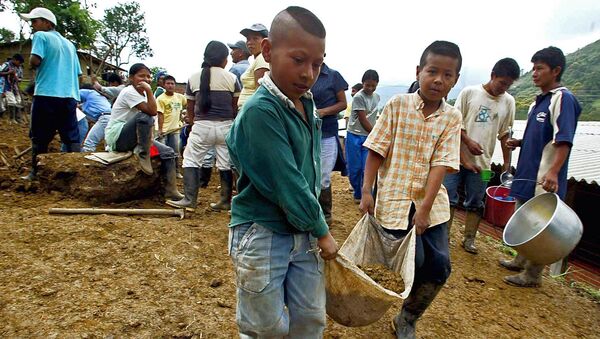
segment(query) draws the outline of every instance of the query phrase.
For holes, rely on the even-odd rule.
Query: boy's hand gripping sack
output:
[[[411,290],[414,278],[415,262],[415,234],[413,229],[404,239],[397,239],[386,233],[374,217],[365,214],[355,227],[341,248],[336,259],[327,261],[325,265],[327,297],[327,314],[335,321],[343,325],[352,327],[368,325],[380,319],[397,299],[407,297]],[[401,275],[406,289],[399,295],[380,286],[355,265],[373,265],[380,264]]]

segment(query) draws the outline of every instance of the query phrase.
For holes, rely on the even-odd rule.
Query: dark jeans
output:
[[[125,123],[115,144],[115,151],[122,152],[131,151],[139,145],[145,149],[142,151],[149,153],[151,145],[154,145],[158,150],[160,159],[163,160],[174,159],[178,156],[172,148],[161,143],[160,142],[151,140],[152,129],[154,124],[154,121],[152,117],[144,113],[140,112]],[[150,140],[145,145],[138,143],[138,134],[141,134],[139,139]]]
[[[68,151],[71,150],[69,145],[79,144],[80,137],[76,115],[76,109],[77,101],[72,98],[62,98],[42,96],[34,96],[31,111],[31,123],[29,135],[33,145],[36,149],[38,154],[47,152],[48,145],[52,140],[58,130],[62,142],[67,146]]]
[[[451,265],[449,255],[447,223],[444,223],[428,228],[424,233],[416,237],[415,270],[415,286],[425,282],[430,282],[438,284],[443,284],[449,278],[451,271]],[[409,226],[407,230],[397,230],[383,229],[388,233],[398,238],[402,238],[406,236],[413,227],[412,223],[412,219],[416,211],[413,204],[409,213]]]

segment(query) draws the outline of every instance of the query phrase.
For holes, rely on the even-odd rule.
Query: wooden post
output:
[[[49,214],[104,214],[127,215],[159,215],[178,216],[182,220],[185,216],[185,209],[120,209],[98,208],[49,208]]]

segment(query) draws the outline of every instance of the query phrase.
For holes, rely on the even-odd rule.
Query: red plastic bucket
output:
[[[490,223],[495,226],[501,227],[505,226],[515,210],[515,204],[516,202],[514,198],[509,196],[510,190],[509,188],[501,186],[491,186],[486,189],[486,197],[484,218]]]

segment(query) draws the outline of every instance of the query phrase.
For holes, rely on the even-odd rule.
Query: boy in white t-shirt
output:
[[[520,74],[520,69],[516,61],[510,58],[505,58],[498,61],[493,68],[490,81],[485,84],[466,87],[460,93],[454,106],[461,111],[463,118],[461,133],[461,164],[459,173],[445,175],[444,184],[448,192],[451,210],[451,217],[448,223],[448,232],[451,229],[455,208],[459,201],[458,190],[459,185],[464,185],[466,197],[463,205],[466,211],[464,238],[461,246],[468,252],[476,255],[477,251],[474,242],[481,218],[481,213],[487,183],[482,180],[480,174],[481,170],[489,170],[496,142],[496,138],[501,141],[504,162],[503,169],[508,170],[509,149],[505,146],[508,135],[508,128],[513,125],[515,112],[515,99],[506,92]]]

